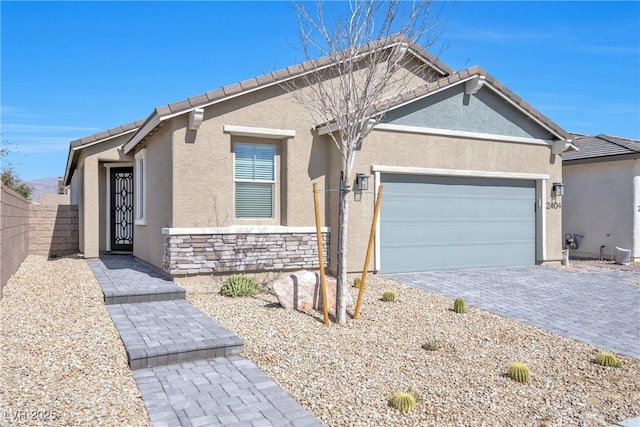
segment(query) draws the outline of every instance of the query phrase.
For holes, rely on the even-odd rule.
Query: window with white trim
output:
[[[234,149],[235,217],[242,218],[270,219],[275,217],[274,207],[275,203],[275,145],[236,143]]]
[[[135,154],[135,166],[134,170],[135,188],[135,225],[147,225],[146,192],[146,147]]]

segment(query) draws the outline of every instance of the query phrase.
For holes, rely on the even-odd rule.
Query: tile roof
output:
[[[594,136],[590,136],[579,134],[573,134],[575,138],[575,144],[579,147],[579,151],[567,152],[563,154],[563,162],[576,160],[597,159],[603,159],[613,157],[629,155],[640,155],[640,141],[631,139],[601,134]]]
[[[125,152],[129,152],[139,142],[152,132],[155,127],[162,121],[190,111],[196,108],[201,108],[250,91],[275,84],[279,84],[317,69],[334,65],[340,52],[335,55],[329,55],[295,65],[229,85],[180,101],[157,107],[145,121],[132,138],[131,144],[125,145]],[[362,55],[379,49],[383,50],[390,49],[400,44],[409,44],[408,52],[435,70],[439,75],[444,76],[454,73],[452,69],[427,51],[404,36],[399,34],[395,34],[383,39],[373,41],[358,48]]]
[[[65,177],[65,185],[69,184],[71,178],[70,174],[76,163],[80,150],[86,145],[103,141],[130,132],[134,132],[133,138],[139,137],[138,133],[143,132],[145,136],[152,133],[159,126],[161,121],[190,111],[195,108],[206,106],[245,92],[285,81],[315,69],[332,65],[335,61],[330,55],[282,69],[240,82],[232,84],[180,101],[155,108],[151,114],[146,119],[140,120],[76,140],[71,142]],[[383,39],[373,41],[364,46],[359,50],[366,52],[382,48],[387,49],[403,43],[409,44],[409,52],[433,68],[441,75],[452,74],[453,70],[421,47],[402,35],[396,34]]]
[[[309,61],[226,86],[180,101],[155,108],[150,116],[143,120],[139,120],[89,136],[71,142],[65,177],[65,185],[69,185],[71,172],[75,166],[81,149],[86,146],[129,133],[133,134],[125,146],[125,152],[130,151],[135,145],[157,129],[167,119],[189,112],[193,109],[213,104],[234,96],[267,86],[280,83],[313,70],[335,64],[335,57],[327,56]],[[386,102],[397,105],[411,101],[443,88],[451,86],[476,75],[480,75],[507,99],[562,138],[570,139],[569,135],[557,125],[521,99],[481,68],[476,66],[456,72],[418,45],[401,35],[394,35],[369,43],[360,50],[364,53],[379,49],[389,49],[398,44],[407,43],[411,54],[431,67],[442,77],[404,93]]]

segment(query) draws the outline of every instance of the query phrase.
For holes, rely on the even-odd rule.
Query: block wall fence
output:
[[[2,299],[3,288],[12,275],[16,272],[19,267],[28,254],[29,250],[29,202],[12,190],[6,187],[0,183],[0,299]]]
[[[12,190],[0,184],[0,300],[5,285],[29,254],[41,255],[53,258],[77,253],[79,248],[78,217],[78,207],[74,205],[43,204],[39,205],[30,203]]]

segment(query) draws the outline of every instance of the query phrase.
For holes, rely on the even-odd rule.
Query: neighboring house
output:
[[[606,135],[589,136],[574,134],[579,151],[563,153],[563,180],[567,187],[563,201],[563,232],[584,237],[577,237],[579,248],[570,251],[572,256],[582,257],[615,259],[615,247],[631,250],[632,260],[640,261],[640,141]]]
[[[126,251],[171,276],[249,271],[274,271],[318,267],[312,183],[327,191],[320,194],[323,239],[329,247],[328,265],[335,272],[337,240],[338,185],[341,165],[341,155],[326,133],[283,86],[294,81],[310,67],[330,67],[328,58],[294,66],[155,109],[148,118],[71,142],[64,183],[71,186],[71,199],[80,205],[80,251],[89,259],[105,251]],[[430,78],[418,81],[413,89],[390,99],[393,108],[374,128],[358,152],[353,172],[371,176],[369,191],[385,186],[371,271],[390,272],[534,264],[561,260],[563,245],[560,209],[548,209],[554,182],[562,182],[561,152],[574,148],[568,134],[477,66],[456,73],[418,46],[410,45],[407,53],[415,62],[430,67]],[[369,192],[356,196],[350,206],[348,271],[362,269],[373,215],[374,195]],[[394,45],[373,48],[391,50]]]

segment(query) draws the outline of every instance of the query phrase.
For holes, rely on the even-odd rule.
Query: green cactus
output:
[[[387,290],[383,293],[382,299],[386,302],[395,302],[396,298],[396,293],[392,290]]]
[[[394,408],[399,410],[402,412],[409,412],[414,410],[416,405],[416,398],[411,393],[405,392],[398,392],[393,394],[392,398],[390,400],[390,405]]]
[[[229,297],[234,297],[253,296],[259,293],[259,288],[256,280],[243,274],[231,275],[226,279],[220,291],[221,295]]]
[[[361,279],[359,278],[355,278],[354,281],[353,287],[356,288],[360,288],[361,284]]]
[[[454,303],[454,311],[459,314],[465,312],[465,304],[463,298],[460,297],[456,299]]]
[[[528,383],[530,380],[530,373],[529,369],[527,365],[522,363],[514,362],[509,366],[508,373],[510,378],[518,382],[523,383]]]
[[[606,352],[602,352],[597,354],[595,360],[596,363],[603,366],[619,368],[621,365],[617,359],[616,356],[611,353]]]
[[[439,348],[437,341],[433,340],[429,340],[422,345],[422,348],[428,351],[437,351]]]

